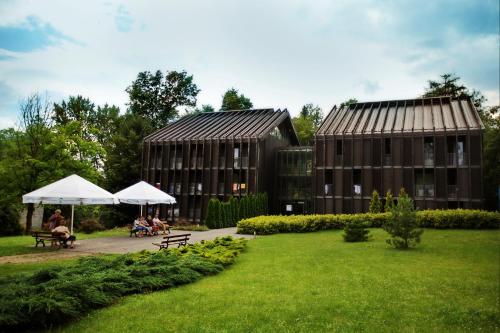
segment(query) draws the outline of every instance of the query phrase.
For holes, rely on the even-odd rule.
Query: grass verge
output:
[[[384,243],[388,235],[381,229],[371,229],[372,241],[361,243],[346,243],[342,241],[342,232],[337,230],[299,234],[282,234],[260,237],[247,243],[247,251],[239,259],[237,264],[218,275],[175,289],[128,297],[111,307],[93,312],[87,318],[59,330],[63,332],[266,332],[452,332],[478,331],[493,332],[498,328],[500,317],[498,312],[499,294],[500,230],[424,230],[422,245],[414,249],[403,251],[390,248]],[[139,320],[136,314],[143,310],[153,314],[154,320]]]

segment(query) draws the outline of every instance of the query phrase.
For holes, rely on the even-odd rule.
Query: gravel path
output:
[[[0,257],[0,264],[11,263],[29,263],[42,261],[63,259],[88,255],[93,255],[101,253],[112,254],[121,254],[131,252],[137,252],[143,250],[156,250],[159,248],[151,243],[156,242],[161,242],[163,235],[161,234],[156,236],[139,238],[135,237],[129,237],[127,232],[123,237],[117,237],[97,238],[81,240],[76,240],[74,249],[62,249],[45,253],[28,254]],[[173,230],[171,235],[191,233],[189,244],[203,240],[211,240],[217,237],[229,235],[236,237],[252,238],[255,236],[236,234],[236,228],[226,228],[222,229],[217,229],[206,231],[187,231]]]

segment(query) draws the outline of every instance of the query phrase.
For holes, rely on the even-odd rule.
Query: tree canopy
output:
[[[239,94],[235,88],[230,88],[232,89],[227,90],[223,96],[222,104],[220,109],[221,111],[236,110],[250,109],[254,106],[250,99],[246,97],[242,94]]]
[[[197,86],[193,81],[193,76],[188,74],[184,71],[179,72],[175,71],[167,71],[165,75],[159,70],[153,74],[148,71],[140,72],[137,77],[126,90],[129,95],[129,111],[133,114],[141,116],[150,120],[153,129],[158,129],[164,127],[178,116],[179,112],[178,108],[182,106],[192,107],[196,106],[197,96],[200,91]]]
[[[307,145],[312,144],[313,137],[315,132],[320,125],[323,119],[323,114],[321,109],[319,106],[315,106],[311,103],[310,103],[303,106],[298,116],[293,118],[292,121],[301,145]]]

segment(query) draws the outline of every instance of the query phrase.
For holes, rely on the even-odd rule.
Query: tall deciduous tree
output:
[[[315,132],[320,125],[323,119],[323,114],[321,109],[319,106],[315,106],[311,103],[310,103],[303,106],[299,115],[293,118],[292,121],[298,137],[301,144],[304,145],[312,144],[312,140]]]
[[[233,110],[237,110],[250,109],[254,106],[250,99],[246,97],[242,94],[239,94],[235,88],[230,88],[232,89],[227,90],[223,96],[222,104],[220,110],[222,111]]]
[[[158,129],[163,127],[178,116],[178,108],[182,106],[192,107],[196,106],[197,96],[200,90],[193,81],[193,76],[188,74],[184,71],[179,72],[175,71],[168,71],[164,74],[159,70],[153,74],[148,71],[140,72],[137,77],[126,90],[129,95],[129,110],[132,114],[141,116],[150,120],[154,129]]]

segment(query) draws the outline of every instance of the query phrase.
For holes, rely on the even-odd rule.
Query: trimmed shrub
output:
[[[139,253],[122,255],[113,258],[93,257],[82,258],[75,266],[64,266],[41,270],[31,275],[13,275],[0,278],[0,325],[1,331],[39,330],[43,328],[52,328],[57,325],[74,320],[95,309],[110,305],[117,301],[121,296],[142,293],[169,288],[193,282],[204,276],[219,273],[224,267],[233,263],[236,257],[244,248],[246,243],[245,239],[234,239],[230,237],[223,237],[183,247],[159,251],[154,253],[144,251]]]
[[[379,194],[376,190],[374,190],[370,201],[369,210],[370,213],[378,213],[382,212],[382,204],[380,199]]]
[[[357,219],[345,224],[343,237],[345,242],[360,242],[367,241],[369,237],[369,230],[367,230],[368,224]]]
[[[419,243],[420,243],[421,237],[423,230],[418,228],[418,223],[416,217],[416,213],[413,201],[404,191],[401,191],[398,200],[398,204],[390,207],[390,215],[388,221],[383,225],[383,229],[391,235],[391,238],[386,240],[388,244],[401,249],[406,249]]]
[[[366,222],[371,227],[381,227],[388,219],[390,213],[365,213],[363,214],[344,214],[304,215],[296,215],[284,216],[280,215],[266,216],[260,216],[242,220],[238,222],[238,233],[245,234],[253,234],[254,230],[258,234],[270,234],[286,232],[307,232],[332,229],[343,229],[348,222],[358,219]],[[500,213],[477,210],[471,210],[458,209],[454,210],[425,210],[416,212],[416,221],[420,227],[429,228],[448,229],[452,228],[461,229],[496,229],[500,228]]]
[[[268,197],[266,193],[258,193],[242,197],[239,201],[236,197],[232,197],[226,202],[222,202],[218,199],[214,198],[210,199],[207,210],[207,215],[205,223],[210,229],[230,227],[235,227],[240,219],[250,218],[256,216],[267,214],[268,210]]]
[[[84,233],[89,234],[90,234],[97,231],[101,231],[105,230],[105,227],[98,222],[97,220],[93,219],[86,219],[81,222],[79,226],[79,230]]]

